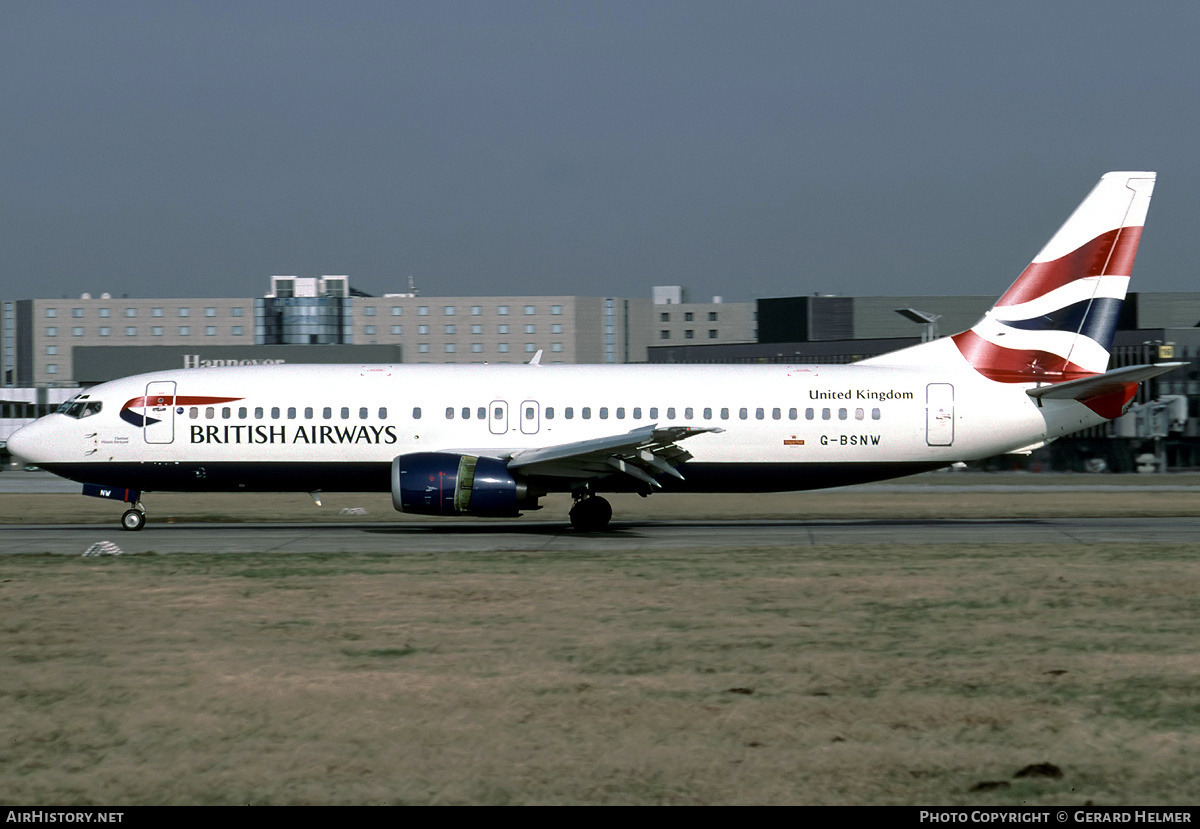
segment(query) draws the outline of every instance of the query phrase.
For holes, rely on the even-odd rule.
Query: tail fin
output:
[[[951,338],[966,361],[987,378],[1005,383],[1056,382],[1105,372],[1108,364],[1110,348],[1142,231],[1155,180],[1154,172],[1108,172],[989,312],[974,327]]]

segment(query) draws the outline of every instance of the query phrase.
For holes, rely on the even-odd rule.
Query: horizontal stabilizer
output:
[[[1186,364],[1181,361],[1148,365],[1137,365],[1112,370],[1105,373],[1055,384],[1028,389],[1027,394],[1036,399],[1062,399],[1087,400],[1098,396],[1122,391],[1127,385],[1134,384],[1161,375]]]

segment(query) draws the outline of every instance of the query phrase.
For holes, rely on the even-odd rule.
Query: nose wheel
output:
[[[132,508],[124,512],[121,518],[121,525],[124,530],[129,531],[136,531],[140,530],[144,527],[146,520],[144,508],[139,503]]]

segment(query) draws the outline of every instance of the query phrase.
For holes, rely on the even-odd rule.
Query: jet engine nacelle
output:
[[[525,485],[516,481],[503,461],[493,458],[437,452],[398,455],[392,462],[391,483],[393,505],[397,511],[434,515],[516,516],[520,508],[537,509],[536,498],[530,499]]]

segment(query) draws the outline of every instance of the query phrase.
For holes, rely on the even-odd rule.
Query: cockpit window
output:
[[[85,418],[99,413],[102,409],[102,401],[90,401],[85,397],[78,396],[65,402],[57,409],[57,413],[62,414],[77,419]]]

